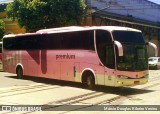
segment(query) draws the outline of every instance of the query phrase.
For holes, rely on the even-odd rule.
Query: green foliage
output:
[[[4,35],[5,31],[5,24],[3,20],[0,20],[0,41],[1,41]]]
[[[83,16],[84,15],[86,6],[85,5],[83,2],[83,0],[13,0],[15,1],[7,5],[6,10],[8,17],[13,19],[13,20],[17,19],[20,26],[25,28],[27,31],[28,32],[32,32],[36,31],[40,29],[47,28],[74,25],[79,25]]]

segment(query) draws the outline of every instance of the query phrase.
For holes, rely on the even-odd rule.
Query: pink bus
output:
[[[92,89],[96,85],[101,85],[118,87],[123,86],[128,86],[147,83],[149,74],[148,69],[148,55],[145,41],[140,30],[130,28],[122,27],[110,26],[88,27],[80,27],[72,26],[70,27],[66,27],[40,30],[35,33],[30,33],[14,35],[8,35],[4,36],[3,41],[3,57],[4,71],[17,74],[18,78],[22,78],[24,75],[40,77],[62,80],[69,81],[78,82],[82,83]],[[155,53],[157,56],[157,51],[156,47],[153,43],[149,43],[155,48]]]

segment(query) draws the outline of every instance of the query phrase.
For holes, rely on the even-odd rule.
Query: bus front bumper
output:
[[[140,85],[142,84],[146,84],[148,81],[148,76],[143,77],[145,78],[135,79],[125,79],[117,78],[117,80],[115,82],[115,87],[129,86]]]

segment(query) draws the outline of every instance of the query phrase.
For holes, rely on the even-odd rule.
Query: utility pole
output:
[[[96,10],[95,9],[91,9],[91,12],[85,15],[84,14],[85,25],[90,26],[92,26],[92,16],[93,14],[104,10],[110,8],[110,6],[106,6],[106,7]]]

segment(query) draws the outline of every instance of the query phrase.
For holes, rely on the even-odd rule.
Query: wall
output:
[[[0,19],[2,19],[5,23],[5,27],[6,31],[5,29],[5,34],[12,33],[16,34],[21,33],[25,33],[25,29],[24,28],[20,28],[17,22],[15,21],[10,20],[12,19],[7,19],[6,17],[6,13],[4,12],[0,12]]]
[[[101,9],[107,6],[111,6],[103,11],[114,13],[117,14],[121,14],[121,15],[133,17],[141,19],[150,21],[155,22],[160,22],[160,5],[150,2],[146,0],[91,0],[90,3],[91,5],[90,6],[95,8],[97,9]]]

